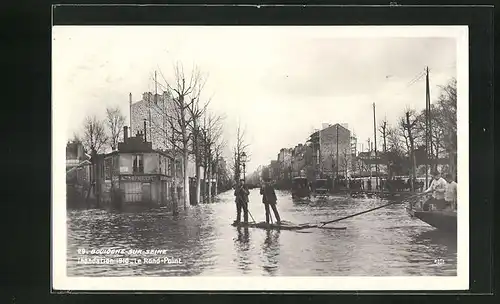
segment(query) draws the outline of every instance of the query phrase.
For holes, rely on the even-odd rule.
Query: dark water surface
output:
[[[347,227],[347,230],[311,229],[304,231],[269,231],[253,228],[238,228],[230,226],[235,217],[234,198],[231,191],[219,195],[214,203],[190,207],[175,218],[166,210],[105,211],[96,209],[82,210],[69,210],[67,218],[68,231],[67,268],[69,276],[189,276],[193,275],[216,276],[389,276],[456,276],[456,236],[442,233],[417,219],[410,218],[402,204],[394,205],[332,224],[333,227]],[[330,200],[305,203],[292,202],[290,193],[278,191],[278,206],[282,219],[296,223],[314,223],[324,220],[329,220],[352,214],[387,203],[379,199],[355,199],[344,197],[335,197]],[[161,260],[161,264],[85,264],[78,258],[149,258]],[[136,254],[105,254],[83,255],[77,250],[108,249],[106,248],[143,250],[160,249],[167,251],[152,255]],[[264,220],[265,215],[259,192],[251,189],[249,210],[257,222]],[[173,263],[167,264],[167,258]]]

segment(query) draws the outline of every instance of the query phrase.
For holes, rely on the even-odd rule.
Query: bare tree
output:
[[[388,129],[388,125],[387,118],[383,118],[385,119],[381,122],[379,129],[380,134],[382,135],[383,143],[383,152],[385,153],[387,150],[387,140],[388,132],[387,134]]]
[[[404,153],[404,150],[401,143],[401,138],[404,136],[401,134],[401,130],[395,127],[388,127],[387,131],[387,147],[388,151],[394,152],[398,154],[400,154]]]
[[[214,152],[215,158],[214,162],[215,174],[216,181],[215,186],[215,195],[219,195],[219,185],[221,178],[226,172],[225,168],[221,168],[220,163],[222,156],[223,149],[225,148],[227,144],[225,140],[221,139],[215,145],[215,154]]]
[[[91,157],[90,160],[91,164],[90,177],[90,182],[91,180],[89,191],[88,189],[87,194],[86,201],[88,199],[93,187],[95,195],[95,185],[96,181],[94,169],[96,161],[97,154],[103,151],[104,148],[107,141],[105,130],[105,125],[104,121],[99,119],[94,115],[85,117],[83,128],[83,135],[82,142],[86,150],[90,153]]]
[[[233,167],[234,173],[234,179],[236,183],[239,179],[241,174],[241,167],[242,163],[241,156],[244,152],[247,156],[247,162],[249,161],[250,157],[250,155],[248,151],[249,146],[250,145],[246,143],[245,138],[245,130],[241,128],[241,124],[239,123],[238,123],[236,140],[236,144],[233,149],[234,151]]]
[[[117,148],[120,136],[122,132],[123,127],[125,123],[125,117],[122,113],[119,107],[108,107],[106,110],[106,123],[108,128],[109,136],[109,144],[112,150],[118,149]]]
[[[161,115],[167,123],[168,127],[172,133],[171,139],[172,150],[180,154],[182,158],[183,174],[183,196],[184,208],[187,208],[187,204],[189,197],[189,183],[188,168],[189,156],[191,151],[190,144],[193,135],[192,132],[193,121],[198,116],[190,114],[197,112],[195,108],[205,83],[205,81],[200,72],[195,66],[187,78],[181,63],[174,66],[174,81],[168,81],[160,70],[160,74],[164,83],[158,83],[162,90],[167,91],[169,96],[171,96],[170,106],[156,109],[161,111]],[[167,136],[167,130],[165,130],[165,136]]]
[[[205,188],[206,196],[209,202],[211,202],[212,184],[211,180],[213,175],[213,164],[214,160],[217,160],[215,153],[216,148],[222,137],[223,129],[223,117],[219,115],[212,113],[205,113],[204,122],[202,129],[203,139],[203,152],[205,167],[205,174],[209,181],[207,190]]]
[[[343,157],[342,162],[342,170],[344,174],[344,176],[346,179],[348,175],[349,161],[348,150],[346,149],[345,148],[342,154]]]
[[[433,135],[440,138],[435,142],[439,142],[444,151],[448,154],[449,160],[449,172],[454,175],[456,174],[457,139],[457,82],[455,78],[452,78],[447,85],[441,87],[441,93],[434,109],[432,124],[435,130],[437,126],[438,133]]]
[[[98,153],[102,152],[108,139],[106,135],[105,129],[105,125],[104,121],[99,119],[94,115],[85,117],[83,129],[83,135],[82,142],[86,150],[92,153]]]
[[[411,190],[414,190],[413,180],[416,176],[416,166],[415,151],[414,132],[413,132],[416,128],[418,122],[416,118],[412,119],[409,117],[414,116],[414,111],[408,109],[405,111],[404,118],[402,118],[402,127],[404,128],[406,136],[407,136],[409,144],[409,151],[408,155],[409,159],[412,164],[412,177]]]
[[[196,98],[192,105],[187,108],[191,119],[191,124],[189,124],[190,129],[192,136],[192,142],[193,148],[192,152],[194,156],[195,160],[196,172],[196,183],[195,204],[199,204],[200,200],[201,172],[202,154],[202,138],[200,132],[200,123],[199,121],[206,111],[211,99],[210,99],[201,106],[199,98]],[[200,83],[199,92],[201,92],[204,84]],[[204,166],[204,174],[206,171],[206,166]]]

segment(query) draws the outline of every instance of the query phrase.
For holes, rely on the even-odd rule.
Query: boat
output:
[[[299,230],[313,228],[329,229],[344,230],[347,228],[345,227],[321,227],[316,224],[312,224],[308,223],[304,224],[295,224],[291,222],[287,221],[281,221],[281,224],[279,225],[275,223],[269,223],[262,221],[264,222],[250,222],[246,223],[242,222],[234,222],[230,225],[237,227],[242,227],[257,228],[269,230]]]
[[[309,199],[310,197],[310,190],[307,178],[303,177],[294,177],[292,180],[292,190],[291,188],[292,199],[294,200]]]
[[[445,232],[453,233],[457,233],[457,214],[456,210],[437,210],[432,208],[428,212],[421,209],[422,203],[417,209],[411,203],[407,210],[411,217],[415,217],[424,222],[435,228]]]
[[[416,203],[410,203],[407,209],[410,215],[442,231],[456,234],[457,230],[457,215],[456,210],[447,209],[441,210],[436,210],[432,204],[429,204],[430,210],[423,210],[423,201]],[[432,145],[432,126],[430,123],[431,119],[430,112],[431,108],[429,88],[429,70],[427,67],[426,74],[426,106],[425,115],[426,135],[425,150],[430,147],[430,152],[432,153],[426,155],[427,160],[425,164],[426,168],[426,187],[427,185],[427,178],[428,166],[433,162]],[[423,186],[421,182],[418,183]]]

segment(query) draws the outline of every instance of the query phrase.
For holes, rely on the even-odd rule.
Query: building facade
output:
[[[135,204],[146,205],[171,205],[172,199],[172,187],[177,186],[177,196],[182,193],[182,184],[181,159],[174,160],[172,155],[165,150],[153,149],[152,143],[146,140],[143,132],[138,131],[134,137],[128,137],[128,129],[124,126],[124,142],[120,142],[117,150],[107,154],[98,155],[95,163],[96,185],[99,203],[105,205],[113,203],[113,194],[115,190],[121,194],[120,204],[125,205]]]
[[[152,143],[152,149],[161,150],[166,150],[171,149],[171,145],[168,140],[168,136],[171,136],[171,132],[165,113],[173,113],[172,98],[166,91],[161,94],[155,94],[151,92],[144,92],[140,101],[133,102],[132,98],[132,94],[129,94],[130,110],[130,124],[131,122],[130,134],[137,133],[139,131],[146,134],[146,140]],[[196,177],[196,167],[194,157],[190,156],[187,165],[188,177]],[[203,178],[203,168],[201,168],[201,175]],[[145,121],[147,125],[143,125]]]
[[[302,169],[306,174],[311,171],[310,169],[313,164],[312,154],[312,147],[307,145],[299,144],[293,148],[292,159],[292,177],[300,176]]]
[[[283,180],[287,180],[291,178],[292,164],[292,155],[293,149],[283,148],[281,148],[277,158],[280,168],[280,179]]]
[[[278,161],[277,160],[273,160],[270,162],[269,169],[269,178],[273,181],[278,181],[280,178],[280,165]]]
[[[347,129],[347,125],[338,123],[333,125],[323,125],[324,128],[311,134],[309,141],[311,143],[313,158],[313,165],[316,177],[323,177],[327,176],[334,177],[338,174],[339,176],[344,175],[348,175],[352,167],[351,162],[351,132]]]

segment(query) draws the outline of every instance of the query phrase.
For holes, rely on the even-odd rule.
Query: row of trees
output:
[[[188,164],[189,160],[194,159],[196,170],[196,191],[195,204],[200,202],[201,197],[209,201],[211,200],[212,186],[212,176],[228,176],[228,169],[220,165],[226,143],[223,138],[223,126],[224,116],[215,113],[209,109],[211,98],[203,98],[202,93],[207,79],[195,66],[187,76],[181,64],[176,64],[173,70],[174,74],[171,80],[167,80],[163,73],[159,71],[161,78],[160,82],[155,78],[155,86],[164,92],[163,96],[169,96],[168,100],[162,103],[148,102],[149,110],[155,112],[160,119],[150,120],[151,128],[164,139],[166,149],[173,154],[175,159],[180,159],[183,173],[182,181],[173,180],[175,185],[182,185],[184,206],[186,209],[189,198],[189,187]],[[125,117],[117,107],[108,108],[106,119],[100,119],[96,116],[90,116],[85,119],[81,141],[86,149],[93,154],[104,152],[107,148],[116,149],[119,140],[125,123]],[[205,193],[201,194],[201,167],[205,168],[204,173],[204,180],[209,181]],[[176,187],[172,187],[172,195],[174,203],[174,212],[178,211]],[[222,183],[216,182],[216,187]]]
[[[202,95],[207,79],[196,66],[188,74],[184,73],[183,65],[177,64],[174,68],[174,78],[168,81],[160,69],[161,81],[157,81],[155,76],[155,86],[159,86],[171,98],[166,104],[151,103],[152,110],[159,114],[160,120],[153,122],[153,127],[160,131],[165,140],[170,151],[177,157],[182,158],[183,170],[183,189],[184,207],[186,207],[189,196],[189,178],[187,165],[190,159],[194,159],[196,170],[196,183],[194,204],[198,204],[202,198],[206,201],[211,202],[212,184],[212,177],[226,174],[220,170],[226,170],[219,165],[226,143],[223,137],[223,124],[225,117],[214,112],[208,108],[212,98],[204,98]],[[208,187],[204,187],[205,191],[201,194],[201,167],[205,168],[203,181],[208,181]],[[216,182],[216,187],[220,184]]]
[[[430,169],[437,169],[439,160],[448,159],[448,163],[445,166],[446,170],[456,176],[457,129],[457,108],[456,79],[452,78],[447,85],[441,87],[441,92],[437,101],[432,104],[428,114],[425,109],[419,112],[413,109],[406,109],[395,125],[390,125],[385,118],[379,126],[379,135],[382,140],[382,151],[386,158],[392,165],[388,165],[390,173],[396,174],[400,171],[404,170],[401,164],[405,162],[414,176],[425,173],[425,163],[430,163]],[[429,147],[428,152],[425,147]]]
[[[92,155],[98,153],[102,153],[108,149],[115,150],[123,132],[123,127],[125,124],[125,117],[118,107],[108,107],[106,110],[106,118],[101,119],[96,115],[90,115],[85,118],[84,121],[82,132],[75,132],[73,136],[73,141],[82,143],[86,151]]]

